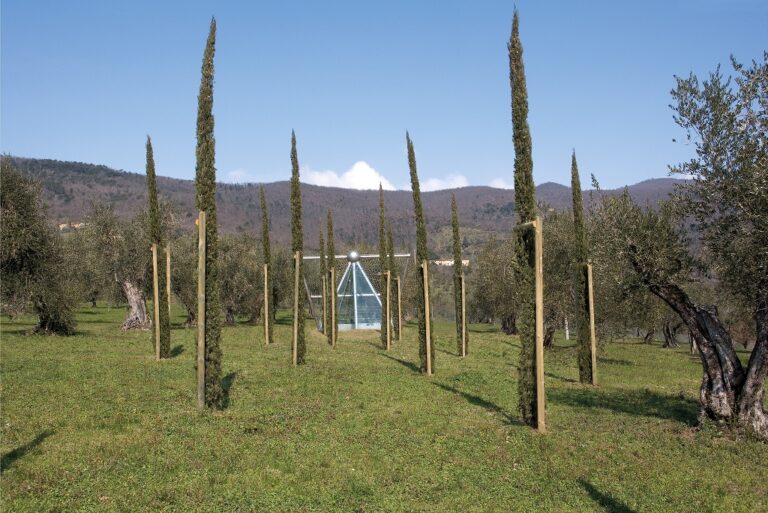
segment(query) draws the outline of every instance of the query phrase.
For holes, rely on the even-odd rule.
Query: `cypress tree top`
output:
[[[585,263],[588,258],[588,253],[586,233],[584,221],[583,205],[582,194],[579,175],[576,158],[574,149],[572,154],[571,173],[571,183],[573,207],[574,227],[576,242],[576,259],[578,263]]]
[[[153,155],[153,149],[150,136],[147,136],[146,147],[146,177],[148,190],[149,232],[151,242],[160,244],[162,237],[162,231],[160,219],[160,212],[157,192],[155,166]]]
[[[414,147],[407,131],[406,133],[407,150],[414,206],[414,215],[416,227],[416,236],[417,240],[416,249],[417,264],[420,264],[424,260],[428,259],[427,238],[426,225],[423,212],[417,168]]]
[[[291,162],[292,166],[291,185],[292,239],[292,250],[295,254],[296,251],[303,252],[303,239],[302,216],[301,195],[298,158],[297,153],[295,132],[292,129],[291,140]]]
[[[513,140],[515,153],[514,170],[514,181],[516,209],[521,223],[533,220],[536,216],[535,192],[533,179],[532,146],[531,136],[527,118],[528,114],[528,106],[527,91],[523,59],[523,50],[519,35],[519,15],[515,8],[513,19],[512,33],[508,44],[510,73],[510,84],[512,92],[512,110]]]
[[[216,22],[213,18],[210,25],[210,30],[205,49],[201,71],[202,75],[198,98],[197,135],[196,158],[196,205],[198,209],[208,212],[215,209],[215,149],[213,103],[214,59],[215,49]],[[215,223],[215,219],[208,217],[208,223]]]

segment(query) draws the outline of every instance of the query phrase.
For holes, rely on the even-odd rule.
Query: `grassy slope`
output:
[[[469,511],[765,511],[768,507],[768,446],[752,441],[734,441],[711,429],[693,432],[700,365],[685,352],[631,344],[611,344],[599,368],[602,386],[596,390],[578,385],[574,349],[560,346],[547,354],[548,422],[550,433],[542,436],[519,424],[515,414],[517,339],[475,326],[470,357],[463,361],[453,355],[453,326],[437,322],[437,374],[431,380],[415,373],[418,356],[413,326],[388,355],[378,348],[378,333],[344,333],[334,352],[315,331],[308,329],[308,365],[295,370],[289,366],[290,326],[286,318],[276,330],[277,344],[265,349],[260,327],[240,326],[224,330],[224,371],[231,383],[229,408],[219,413],[198,413],[195,408],[194,330],[173,329],[174,359],[156,364],[148,333],[119,332],[122,309],[97,308],[80,311],[79,336],[66,339],[21,335],[30,323],[2,321],[2,511],[80,510],[85,511]]]

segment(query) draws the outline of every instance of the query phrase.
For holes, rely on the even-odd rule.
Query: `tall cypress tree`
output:
[[[407,132],[406,134],[407,150],[411,182],[414,207],[414,215],[416,227],[416,252],[417,268],[419,277],[417,289],[418,296],[417,305],[417,311],[419,334],[419,344],[420,368],[422,372],[427,372],[427,350],[426,339],[427,323],[432,321],[426,317],[426,304],[424,298],[424,270],[420,267],[422,262],[428,259],[426,224],[424,217],[420,191],[420,186],[417,171],[416,159],[413,144]],[[430,356],[432,371],[435,371],[434,344],[431,344]]]
[[[327,275],[327,267],[325,253],[325,244],[323,235],[322,225],[319,230],[319,262],[321,283],[323,279],[327,280],[326,273]],[[327,303],[328,299],[327,292],[327,283],[326,285],[326,293],[322,298],[321,312],[327,312],[328,305]],[[321,322],[322,330],[321,328],[321,333],[325,334],[327,329],[325,315]]]
[[[146,150],[146,170],[148,193],[149,231],[151,242],[157,245],[158,259],[158,291],[159,315],[155,322],[159,323],[160,341],[159,353],[161,358],[168,358],[170,354],[170,326],[168,297],[166,283],[166,274],[164,268],[161,264],[163,252],[163,234],[156,182],[155,165],[153,155],[153,149],[150,137],[147,135]]]
[[[267,279],[268,309],[264,311],[263,315],[265,320],[270,319],[267,326],[269,340],[273,341],[273,327],[276,310],[276,295],[273,286],[273,278],[274,270],[272,266],[270,238],[270,228],[268,210],[264,187],[260,186],[260,200],[262,223],[262,238],[263,258],[264,262],[268,267]]]
[[[299,164],[297,154],[295,134],[292,130],[291,141],[291,155],[292,173],[291,177],[292,247],[292,254],[299,253],[298,270],[298,280],[299,284],[298,297],[298,311],[293,314],[297,316],[298,326],[297,349],[297,364],[303,364],[305,360],[306,347],[304,326],[305,316],[305,295],[303,284],[303,237],[301,192],[299,174]],[[294,273],[296,268],[294,265]]]
[[[533,179],[532,144],[530,131],[527,119],[528,113],[527,89],[523,61],[523,50],[519,35],[519,15],[515,9],[511,36],[508,44],[513,134],[513,140],[515,153],[514,170],[515,203],[518,216],[518,222],[523,223],[534,220],[536,216],[535,191]],[[533,230],[524,229],[516,231],[515,250],[520,276],[521,301],[518,322],[521,345],[519,367],[519,408],[524,421],[534,427],[537,423],[535,363],[535,239]]]
[[[331,278],[330,269],[335,268],[335,245],[334,240],[333,217],[332,212],[329,208],[327,215],[327,249],[329,294],[336,295],[336,277],[334,272],[333,281]],[[333,318],[334,325],[332,329],[325,330],[329,346],[334,344],[333,335],[338,329],[338,321],[335,315],[331,315],[331,305],[337,301],[331,303],[329,298],[329,305],[327,311],[326,324],[330,326]]]
[[[386,305],[389,300],[387,293],[387,286],[386,272],[388,268],[387,246],[385,224],[386,226],[386,219],[384,197],[383,186],[380,182],[379,187],[379,241],[380,285],[381,310],[380,335],[380,339],[383,347],[386,348],[387,336],[387,332]]]
[[[588,244],[584,219],[582,194],[575,150],[572,154],[571,171],[571,181],[573,208],[574,230],[576,242],[574,254],[574,268],[576,275],[577,322],[579,378],[581,383],[592,383],[592,361],[590,331],[590,326],[587,274]]]
[[[458,211],[455,194],[452,193],[451,202],[452,223],[454,272],[453,271],[454,290],[455,308],[457,352],[460,356],[462,353],[462,332],[463,332],[466,345],[465,350],[468,355],[469,338],[467,326],[463,324],[462,307],[462,302],[461,279],[463,268]]]
[[[202,75],[198,100],[196,163],[196,207],[206,212],[205,307],[205,402],[207,407],[220,409],[223,405],[224,395],[221,382],[221,366],[222,354],[220,346],[221,330],[221,312],[218,275],[218,239],[217,234],[215,148],[213,106],[214,61],[216,28],[216,21],[212,18],[202,64]]]
[[[393,237],[391,227],[389,224],[387,227],[387,240],[388,268],[391,273],[391,281],[392,293],[390,298],[389,296],[390,310],[393,318],[392,329],[392,340],[400,340],[399,326],[395,317],[397,314],[397,298],[395,278],[398,276],[394,249]]]

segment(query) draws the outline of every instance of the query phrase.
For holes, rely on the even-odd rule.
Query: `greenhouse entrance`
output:
[[[375,289],[371,281],[360,263],[361,257],[357,251],[352,251],[347,256],[348,264],[340,280],[337,290],[337,317],[339,330],[368,329],[380,329],[382,308],[380,295]]]

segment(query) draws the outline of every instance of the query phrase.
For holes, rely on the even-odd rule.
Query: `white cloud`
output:
[[[490,188],[491,187],[503,189],[513,189],[513,183],[508,181],[503,178],[497,178],[492,180],[489,184]]]
[[[423,181],[420,186],[420,189],[425,192],[446,189],[465,187],[469,185],[468,181],[465,176],[458,174],[451,174],[443,178],[429,178]]]
[[[340,175],[331,170],[321,171],[316,171],[309,168],[302,169],[301,174],[301,181],[313,185],[363,190],[373,190],[378,189],[380,183],[385,190],[396,190],[392,183],[367,163],[363,161],[358,161],[348,170]]]

